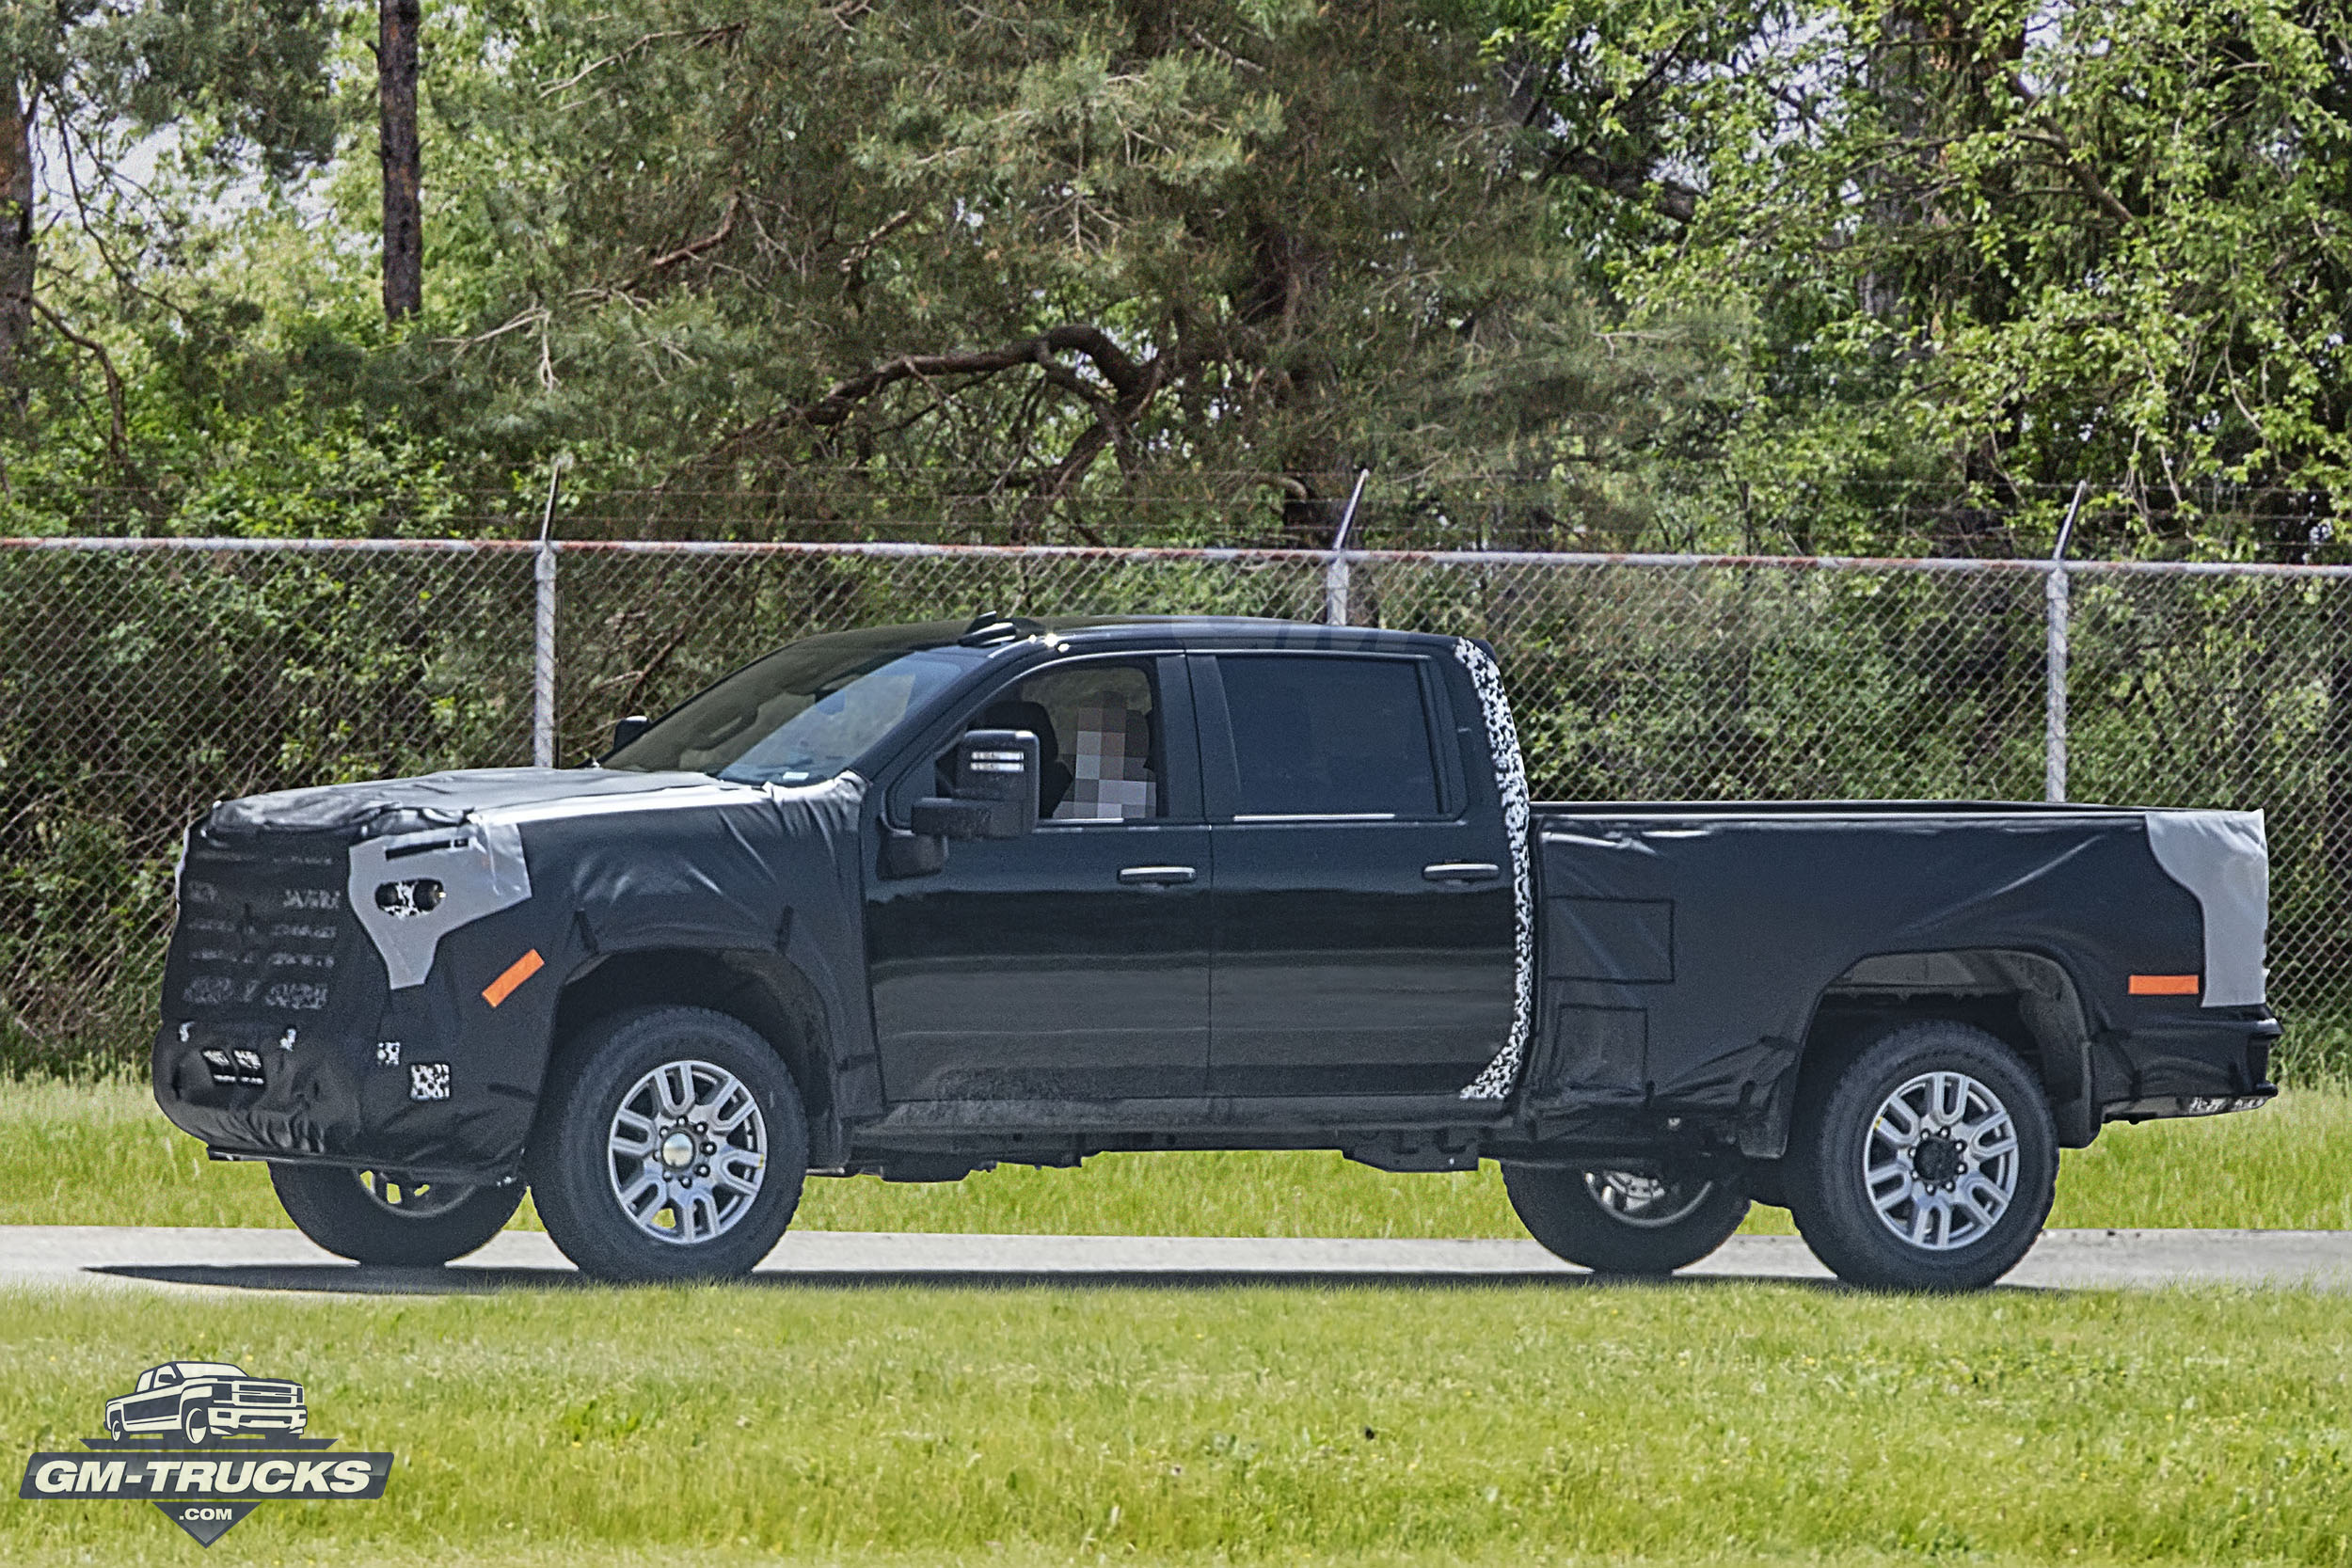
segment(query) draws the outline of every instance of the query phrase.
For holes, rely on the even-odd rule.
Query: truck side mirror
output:
[[[1019,730],[972,730],[959,739],[955,751],[952,796],[919,799],[911,809],[909,823],[915,833],[947,839],[1014,839],[1029,833],[1039,814],[1041,765],[1041,744],[1036,733]]]
[[[628,746],[643,736],[651,726],[651,720],[643,714],[625,717],[618,721],[614,727],[611,751],[617,751]]]

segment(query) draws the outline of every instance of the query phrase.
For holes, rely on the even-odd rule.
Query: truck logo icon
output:
[[[389,1452],[331,1452],[338,1439],[305,1436],[309,1415],[302,1384],[250,1375],[234,1363],[173,1359],[140,1372],[132,1392],[107,1400],[103,1412],[107,1436],[82,1438],[83,1452],[36,1453],[27,1462],[18,1495],[25,1500],[148,1500],[206,1547],[261,1504],[274,1497],[310,1500],[380,1499],[394,1458]]]
[[[302,1386],[289,1381],[251,1377],[231,1363],[174,1361],[142,1371],[133,1393],[108,1401],[104,1413],[108,1434],[117,1439],[138,1433],[177,1433],[192,1447],[201,1447],[225,1434],[257,1433],[299,1436],[308,1423]]]

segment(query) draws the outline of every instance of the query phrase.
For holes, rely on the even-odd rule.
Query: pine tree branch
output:
[[[730,238],[736,227],[742,202],[742,192],[739,189],[730,194],[720,224],[714,231],[668,253],[651,260],[643,270],[646,272],[660,272],[715,248]]]
[[[36,296],[30,302],[33,309],[65,340],[95,356],[103,375],[110,414],[109,449],[126,474],[135,474],[128,449],[127,423],[123,381],[110,355],[103,344],[74,330],[56,311]]]

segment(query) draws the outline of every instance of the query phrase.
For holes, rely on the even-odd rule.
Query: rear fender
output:
[[[2074,979],[2063,964],[2042,954],[2009,949],[1960,949],[1874,956],[1858,961],[1830,983],[1818,997],[1803,1049],[1765,1099],[1764,1113],[1740,1128],[1740,1149],[1752,1159],[1777,1159],[1785,1153],[1795,1107],[1808,1096],[1822,1093],[1851,1054],[1889,1028],[1928,1019],[1954,1019],[1984,1029],[2014,1048],[2045,1088],[2062,1147],[2085,1147],[2099,1126],[2090,1063],[2093,1032]]]

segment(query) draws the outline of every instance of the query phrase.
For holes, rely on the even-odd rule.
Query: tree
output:
[[[0,386],[23,402],[19,362],[31,326],[35,264],[35,202],[31,118],[13,70],[0,76]]]
[[[1442,487],[1447,474],[1501,463],[1542,477],[1600,466],[1672,423],[1694,365],[1683,342],[1606,338],[1574,240],[1558,232],[1502,76],[1479,49],[1479,19],[1440,0],[1264,8],[1136,0],[1116,12],[1069,0],[1025,0],[981,16],[937,0],[881,10],[797,0],[731,21],[676,0],[642,3],[517,38],[503,108],[478,116],[515,134],[451,149],[478,200],[447,243],[489,258],[498,304],[432,372],[467,439],[630,452],[677,493],[782,488],[815,468],[841,488],[944,484],[1018,533],[1089,529],[1087,497],[1141,496],[1167,473],[1213,473],[1226,491],[1267,496],[1295,541],[1325,543],[1356,464]]]
[[[117,185],[122,147],[168,127],[178,133],[178,152],[191,165],[256,164],[275,176],[326,159],[333,146],[327,68],[334,34],[324,0],[156,0],[137,5],[103,0],[57,0],[53,6],[14,8],[0,22],[0,384],[22,404],[25,396],[25,349],[36,318],[105,363],[119,434],[122,401],[106,351],[40,302],[37,287],[39,236],[34,125],[40,115],[54,127],[63,182],[73,190],[73,217],[87,229],[92,224],[95,193],[81,185],[85,177],[101,188]],[[125,267],[115,280],[129,285],[134,268]],[[102,243],[101,258],[118,254]]]
[[[2150,540],[2199,534],[2207,514],[2234,512],[2268,519],[2229,546],[2300,550],[2352,489],[2342,324],[2352,299],[2352,27],[2339,0],[2282,5],[2250,0],[2181,11],[2109,3],[1922,7],[1910,0],[1788,0],[1732,14],[1675,0],[1565,0],[1520,20],[1512,48],[1536,80],[1572,206],[1601,210],[1632,240],[1614,276],[1637,306],[1680,313],[1701,300],[1724,303],[1748,322],[1742,392],[1722,409],[1716,462],[1786,499],[1801,538],[1839,543],[1820,498],[1847,481],[1849,529],[1883,529],[1863,502],[1892,481],[1930,479],[1957,498],[1922,523],[1946,548],[2023,548],[2081,476],[2105,484],[2106,511]]]
[[[422,259],[420,141],[418,119],[419,37],[421,0],[379,0],[379,34],[376,47],[379,109],[379,155],[382,166],[383,298],[386,317],[394,323],[421,309]]]

